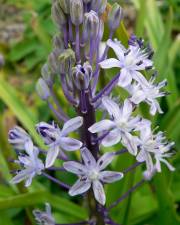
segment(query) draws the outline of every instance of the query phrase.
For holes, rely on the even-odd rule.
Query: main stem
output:
[[[89,90],[85,90],[83,95],[81,92],[80,97],[80,105],[78,109],[78,114],[83,117],[84,121],[83,120],[83,125],[81,131],[81,139],[85,146],[89,149],[96,160],[98,159],[99,146],[98,143],[93,142],[94,139],[97,139],[97,134],[93,134],[88,131],[88,128],[96,122],[95,114],[95,110],[90,100],[91,99],[90,92]],[[105,225],[103,218],[101,214],[98,210],[98,204],[95,199],[94,196],[92,189],[88,192],[87,197],[87,198],[90,214],[90,218],[95,218],[98,225]],[[82,104],[84,107],[84,104],[86,109],[85,111],[81,109]]]

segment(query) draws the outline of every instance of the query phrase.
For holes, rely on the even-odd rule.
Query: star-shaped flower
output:
[[[154,84],[155,79],[154,75],[148,82],[144,77],[141,80],[141,84],[139,83],[133,83],[133,84],[128,86],[127,89],[131,95],[131,101],[135,104],[139,104],[139,103],[144,101],[145,102],[149,105],[150,105],[150,112],[153,116],[158,111],[159,113],[163,113],[157,100],[157,98],[165,96],[168,93],[164,92],[161,92],[160,89],[167,85],[167,80],[165,80],[157,84]]]
[[[55,221],[52,215],[51,211],[51,207],[47,202],[46,204],[46,209],[45,213],[44,211],[37,210],[33,210],[33,213],[35,217],[35,219],[39,225],[55,225]]]
[[[81,164],[77,162],[73,161],[65,162],[63,165],[66,170],[79,176],[79,178],[75,184],[73,185],[69,191],[69,194],[72,196],[78,195],[84,193],[89,190],[91,186],[92,186],[95,198],[100,204],[104,205],[106,201],[106,198],[103,187],[103,183],[111,183],[119,180],[123,178],[123,173],[120,172],[104,171],[105,167],[111,163],[115,155],[115,153],[106,153],[102,156],[99,158],[97,162],[91,153],[87,148],[83,148],[82,150],[81,148],[81,154],[84,164]]]
[[[133,117],[131,116],[133,109],[133,107],[131,103],[128,99],[125,100],[123,105],[121,107],[115,102],[108,97],[103,97],[102,102],[104,106],[108,112],[111,118],[111,120],[105,119],[101,121],[96,123],[89,128],[90,133],[97,133],[106,131],[110,131],[109,132],[102,141],[102,145],[106,147],[112,146],[122,141],[122,143],[128,150],[131,154],[136,155],[137,153],[137,148],[136,137],[131,134],[131,133],[137,126],[141,119],[138,117]]]
[[[38,132],[42,137],[45,143],[46,144],[47,144],[49,148],[46,159],[46,168],[51,167],[54,163],[59,154],[59,153],[64,155],[63,150],[68,151],[74,151],[80,149],[82,146],[82,142],[73,138],[67,137],[69,133],[74,131],[81,127],[83,123],[83,118],[79,116],[72,119],[71,119],[65,123],[62,129],[62,130],[55,124],[48,124],[44,122],[42,122],[36,125],[37,130]]]
[[[139,146],[140,150],[136,158],[137,158],[137,161],[142,162],[146,162],[147,172],[152,173],[154,173],[154,170],[161,172],[161,162],[165,163],[169,170],[174,171],[174,167],[165,159],[172,156],[172,153],[168,153],[174,144],[173,142],[169,143],[164,139],[166,139],[163,134],[163,132],[158,132],[155,136],[152,132],[150,128],[151,127],[147,127],[143,129],[142,129],[140,133]],[[156,161],[155,165],[153,161],[154,160]]]
[[[38,158],[39,150],[35,147],[34,147],[32,142],[28,142],[25,144],[25,148],[26,154],[24,155],[20,155],[18,158],[18,160],[14,161],[24,168],[16,173],[18,174],[10,181],[15,184],[20,182],[24,180],[26,181],[25,184],[26,187],[30,186],[32,182],[33,177],[37,175],[40,175],[43,169],[44,169],[44,165],[42,161]]]
[[[105,69],[113,68],[114,67],[121,68],[121,70],[118,85],[124,87],[128,86],[132,81],[133,79],[139,82],[141,82],[141,78],[144,76],[138,71],[146,70],[145,69],[153,66],[153,62],[149,59],[149,55],[150,53],[146,50],[148,49],[143,49],[138,43],[131,45],[130,45],[128,49],[124,49],[117,41],[113,41],[109,39],[106,44],[113,49],[118,59],[113,58],[107,59],[99,63],[100,66]]]

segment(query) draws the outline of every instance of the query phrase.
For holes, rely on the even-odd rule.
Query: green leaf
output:
[[[63,212],[73,216],[78,219],[83,219],[83,220],[87,218],[87,213],[85,209],[71,202],[64,198],[54,195],[51,194],[45,191],[40,191],[42,192],[38,192],[22,194],[6,198],[7,199],[0,199],[0,210],[2,210],[14,208],[22,208],[30,206],[34,206],[37,204],[44,204],[45,202],[49,202],[52,206],[53,207]]]
[[[18,97],[16,90],[11,86],[2,78],[3,76],[2,72],[0,72],[0,97],[4,102],[14,113],[18,119],[29,132],[32,136],[35,142],[40,146],[44,147],[43,143],[36,131],[35,129],[35,125],[37,122],[37,118],[28,110],[26,105],[24,105]]]

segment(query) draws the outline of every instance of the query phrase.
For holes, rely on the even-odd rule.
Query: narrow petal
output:
[[[102,102],[104,106],[108,112],[110,116],[116,119],[116,118],[119,119],[120,114],[120,110],[118,104],[108,97],[103,97]]]
[[[134,104],[138,104],[145,100],[146,97],[144,92],[140,90],[136,92],[132,95],[131,100]]]
[[[117,68],[121,68],[119,60],[118,60],[114,58],[109,58],[111,59],[107,59],[103,61],[100,63],[99,64],[103,69],[107,69],[117,67]]]
[[[119,77],[118,85],[122,87],[125,87],[131,84],[132,80],[132,76],[130,72],[126,69],[122,69]]]
[[[119,180],[123,178],[124,174],[123,176],[123,173],[119,172],[108,171],[104,171],[100,173],[100,177],[99,177],[102,182],[107,183],[112,183]]]
[[[91,126],[88,130],[92,133],[96,133],[108,130],[113,128],[115,124],[114,123],[113,121],[109,120],[105,119],[107,120],[103,120],[99,122],[98,122]]]
[[[87,181],[83,181],[79,179],[80,180],[76,180],[78,181],[71,187],[69,191],[69,195],[73,196],[85,193],[87,191],[88,191],[91,186],[91,182]]]
[[[59,141],[60,147],[65,150],[68,151],[74,151],[80,149],[82,146],[82,142],[80,142],[80,141],[73,138],[65,137],[61,137]]]
[[[51,167],[54,163],[58,155],[60,150],[58,146],[53,147],[55,148],[50,148],[47,153],[45,167],[47,168]]]
[[[126,118],[129,118],[131,115],[133,110],[132,103],[127,99],[125,99],[122,112],[123,112],[123,115],[122,116]]]
[[[145,88],[145,87],[149,87],[149,84],[145,77],[139,72],[137,71],[133,71],[132,76],[134,80],[135,80]]]
[[[147,170],[151,171],[152,172],[154,167],[151,155],[149,154],[151,153],[146,153],[146,162]]]
[[[122,135],[122,143],[128,150],[130,154],[135,155],[137,154],[137,147],[136,138],[135,138],[130,134],[126,132],[126,133]]]
[[[96,167],[96,160],[95,159],[89,150],[85,147],[81,149],[81,155],[84,162],[87,167]]]
[[[30,139],[26,141],[25,144],[25,150],[29,156],[32,156],[33,154],[33,143],[31,139]]]
[[[79,116],[77,117],[76,117],[72,119],[71,119],[65,123],[62,130],[63,136],[65,136],[71,132],[75,131],[76,130],[81,127],[83,123],[83,118]]]
[[[175,171],[175,168],[166,160],[161,158],[160,161],[164,163],[168,168],[170,171]]]
[[[11,181],[11,183],[15,184],[19,183],[24,180],[28,178],[27,177],[31,174],[32,170],[26,169],[21,171],[14,177],[13,178]]]
[[[107,41],[107,45],[113,49],[118,59],[123,62],[125,57],[124,56],[124,52],[122,48],[119,46],[121,45],[119,45],[110,39]]]
[[[107,153],[106,153],[102,156],[101,156],[97,162],[97,163],[99,170],[103,170],[105,168],[111,163],[114,158],[115,154],[114,152],[109,152]]]
[[[35,172],[31,173],[28,177],[28,178],[25,183],[25,187],[29,187],[31,185],[33,177],[35,176]]]
[[[146,152],[143,150],[141,150],[136,157],[137,161],[140,162],[144,162],[146,159]]]
[[[120,142],[121,138],[121,134],[119,130],[117,129],[113,129],[115,130],[110,131],[106,137],[102,140],[102,145],[106,147],[109,147],[114,145]]]
[[[93,190],[95,198],[101,205],[105,205],[106,199],[106,198],[103,186],[100,181],[97,180],[93,182]]]
[[[86,167],[83,165],[77,162],[73,161],[70,161],[63,163],[63,167],[68,171],[75,174],[80,175],[82,175],[86,173]]]

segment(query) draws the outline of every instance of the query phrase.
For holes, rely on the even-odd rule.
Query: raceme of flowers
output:
[[[133,35],[129,39],[129,46],[125,48],[119,40],[113,38],[115,31],[119,26],[123,16],[122,8],[116,3],[111,8],[107,17],[107,21],[102,20],[107,4],[107,0],[58,0],[53,0],[52,5],[52,17],[59,31],[53,38],[53,49],[41,71],[42,76],[38,81],[36,87],[38,95],[45,101],[54,115],[55,121],[49,123],[41,122],[36,125],[36,129],[47,148],[42,149],[35,145],[29,134],[22,128],[16,127],[9,131],[9,143],[13,145],[18,155],[18,159],[14,161],[19,166],[11,183],[18,183],[25,180],[25,186],[30,186],[35,175],[42,175],[66,189],[71,196],[82,195],[90,196],[91,190],[97,205],[103,206],[106,212],[106,195],[104,185],[122,180],[125,175],[122,171],[112,171],[112,161],[121,156],[122,153],[127,152],[137,160],[136,166],[145,165],[146,169],[142,174],[142,181],[148,181],[158,172],[162,172],[161,163],[165,164],[172,172],[175,168],[166,160],[173,155],[171,150],[174,144],[173,142],[168,142],[162,131],[155,132],[152,127],[151,121],[139,115],[139,105],[143,102],[149,104],[149,111],[152,116],[163,112],[157,99],[168,94],[163,89],[167,84],[166,80],[159,83],[155,82],[157,76],[152,58],[153,52],[150,46],[145,44],[144,40]],[[54,90],[54,86],[56,82],[60,84],[69,107],[74,107],[75,117],[71,118],[63,110]],[[51,213],[50,205],[46,204],[46,213],[36,209],[34,213],[36,220],[39,224],[47,224],[56,225]],[[74,184],[66,184],[47,173],[53,169],[66,173],[71,173],[79,177]],[[120,70],[103,89],[98,90],[98,83],[101,78],[101,72],[116,67]],[[104,31],[104,22],[109,26],[109,37],[104,46],[102,42]],[[99,212],[106,224],[114,224],[108,213]],[[101,224],[99,219],[95,214],[92,222],[92,218],[80,224]],[[127,93],[127,98],[113,94],[114,89],[119,90],[119,94],[122,87]],[[120,151],[112,152],[112,146],[120,145],[124,146]],[[72,160],[73,151],[80,153],[78,160]],[[114,57],[108,59],[108,53],[110,49],[114,51]],[[100,110],[102,117],[97,119],[95,114]],[[63,162],[61,168],[56,166],[58,161]],[[111,207],[115,206],[121,201],[117,200]]]

